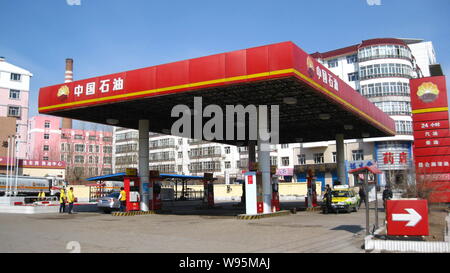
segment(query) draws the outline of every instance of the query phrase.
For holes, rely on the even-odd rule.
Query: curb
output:
[[[239,220],[253,220],[257,219],[273,217],[280,216],[290,215],[291,213],[291,212],[287,210],[282,210],[284,211],[280,211],[273,213],[262,214],[252,215],[248,215],[244,214],[238,215],[235,217]]]
[[[114,212],[110,214],[113,216],[130,216],[141,215],[145,215],[156,214],[156,211],[131,211],[129,212]]]

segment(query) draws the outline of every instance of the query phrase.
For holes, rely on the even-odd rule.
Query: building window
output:
[[[20,117],[20,107],[18,106],[8,106],[8,116],[13,117]]]
[[[351,81],[357,81],[358,79],[358,72],[353,72],[355,73],[348,73],[348,80]]]
[[[402,77],[410,79],[412,74],[412,67],[408,65],[402,64],[398,64],[390,63],[388,64],[377,64],[365,66],[360,67],[360,77],[359,75],[360,80],[364,80],[376,78],[393,77]]]
[[[89,136],[88,139],[92,141],[96,141],[97,140],[97,136]]]
[[[410,102],[402,101],[384,101],[380,102],[375,102],[374,104],[381,110],[386,113],[390,115],[411,115],[411,109]]]
[[[315,164],[319,164],[324,163],[324,154],[322,153],[316,153],[312,156],[314,157],[314,162]]]
[[[89,156],[88,159],[88,163],[91,164],[95,161],[93,161],[93,156]]]
[[[44,133],[43,138],[47,140],[50,138],[49,135],[50,134],[45,134]]]
[[[228,146],[226,147],[225,148],[225,154],[230,154],[230,147]]]
[[[225,161],[225,169],[230,169],[231,167],[231,162],[229,161]]]
[[[14,99],[16,100],[20,99],[20,90],[18,90],[10,89],[9,96],[10,99]]]
[[[62,154],[61,153],[60,159],[61,161],[65,161],[65,156]]]
[[[283,157],[281,158],[282,166],[289,166],[289,157]]]
[[[350,55],[346,57],[348,65],[349,64],[356,63],[357,61],[357,54],[353,54],[355,55]]]
[[[111,164],[112,162],[112,157],[104,157],[103,159],[103,163],[106,164]]]
[[[183,139],[179,139],[178,142],[179,145],[182,145],[183,143]]]
[[[21,75],[16,73],[11,73],[11,75],[10,80],[13,81],[20,81],[21,79]]]
[[[74,158],[74,162],[77,163],[84,163],[84,156],[78,155],[77,154]]]
[[[49,160],[48,156],[44,156],[43,159],[44,161],[48,161]]]
[[[112,142],[112,138],[110,137],[103,137],[103,141],[106,142]]]
[[[271,166],[278,166],[278,158],[275,156],[271,156],[270,158],[270,162]]]
[[[328,67],[331,68],[337,67],[338,65],[338,61],[337,59],[334,59],[330,60],[326,63],[328,63]]]
[[[398,120],[396,121],[395,122],[396,130],[397,134],[405,135],[409,135],[413,134],[412,122],[410,121]]]
[[[98,153],[99,153],[100,150],[99,145],[95,145],[95,152]]]
[[[298,163],[300,165],[305,165],[306,163],[306,159],[305,154],[299,154],[301,155],[297,155]]]
[[[43,147],[43,151],[49,151],[49,145],[44,145]]]
[[[178,157],[179,159],[183,158],[183,152],[178,152]]]
[[[289,144],[281,144],[281,148],[285,149],[288,148],[289,148]]]
[[[336,163],[337,161],[337,152],[332,152],[332,157],[333,163]]]
[[[112,153],[112,146],[104,146],[103,149],[103,153],[110,153],[108,154]]]
[[[182,173],[182,165],[178,165],[177,168],[179,173]]]
[[[45,121],[44,126],[44,128],[50,128],[50,121]]]
[[[364,155],[363,150],[352,150],[352,160],[355,161],[364,160]]]
[[[85,150],[85,145],[83,144],[75,144],[75,151],[78,152],[84,152]]]
[[[74,137],[74,139],[84,139],[83,135],[76,134]]]

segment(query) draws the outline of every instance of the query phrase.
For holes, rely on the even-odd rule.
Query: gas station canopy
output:
[[[88,181],[119,181],[123,182],[126,175],[125,171],[120,173],[118,173],[100,176],[92,177],[85,179]],[[160,178],[163,179],[170,179],[191,180],[202,180],[205,178],[202,176],[192,176],[188,175],[168,174],[160,174]]]
[[[291,42],[274,44],[181,61],[45,87],[40,89],[39,98],[39,113],[104,124],[113,122],[115,126],[138,129],[138,120],[145,119],[150,120],[150,132],[170,134],[171,125],[179,118],[171,118],[171,110],[175,105],[183,104],[194,110],[194,97],[202,97],[203,108],[211,104],[219,105],[225,113],[225,105],[279,105],[279,135],[280,143],[287,143],[330,140],[335,139],[337,133],[343,133],[346,138],[378,137],[395,135],[395,124],[392,119],[317,61]],[[235,144],[238,142],[222,140],[217,142]],[[210,118],[203,118],[204,125]]]

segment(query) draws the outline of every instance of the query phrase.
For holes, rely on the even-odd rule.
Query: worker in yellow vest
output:
[[[60,203],[60,207],[59,211],[60,213],[64,213],[65,211],[65,204],[67,200],[67,197],[65,193],[65,189],[63,187],[60,191],[59,201]]]
[[[125,212],[126,210],[126,193],[123,186],[122,188],[121,186],[121,189],[120,194],[118,200],[119,198],[120,204],[120,211]]]
[[[73,191],[73,187],[70,187],[70,188],[67,195],[68,199],[68,203],[69,205],[68,210],[68,214],[72,214],[73,206],[74,201],[75,203],[75,197]]]
[[[41,190],[40,191],[38,194],[38,199],[40,200],[44,200],[45,198],[45,192]]]

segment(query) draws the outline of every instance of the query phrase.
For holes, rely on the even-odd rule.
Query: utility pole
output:
[[[369,219],[369,202],[368,193],[369,195],[368,188],[368,171],[364,172],[364,181],[365,197],[366,215],[366,235],[368,235],[370,234]]]

